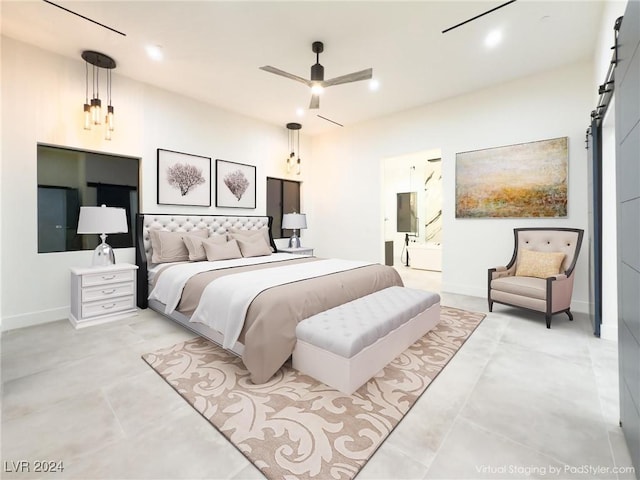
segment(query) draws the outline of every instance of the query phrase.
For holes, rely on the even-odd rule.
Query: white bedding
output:
[[[308,263],[280,266],[267,269],[233,274],[221,277],[213,281],[205,288],[198,306],[191,317],[190,322],[204,323],[223,334],[223,348],[232,348],[238,339],[242,330],[248,308],[255,297],[263,291],[269,288],[294,282],[362,267],[372,263],[367,262],[333,259],[327,259]]]
[[[165,314],[171,314],[176,309],[181,297],[185,285],[190,278],[196,274],[208,271],[223,269],[242,266],[254,265],[289,260],[293,258],[299,258],[308,257],[308,255],[294,255],[287,253],[275,253],[268,256],[253,257],[207,262],[176,263],[166,268],[158,278],[154,288],[150,293],[148,298],[157,300],[165,304]]]

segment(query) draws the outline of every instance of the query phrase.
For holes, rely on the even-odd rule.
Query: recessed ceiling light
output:
[[[485,38],[485,44],[488,48],[492,48],[496,46],[501,42],[502,38],[502,32],[499,30],[492,30]]]
[[[162,60],[164,56],[162,47],[159,45],[146,45],[145,49],[149,57],[153,60],[157,61],[161,61]]]
[[[379,81],[376,79],[372,79],[369,83],[369,89],[372,91],[376,91],[379,89],[380,85]]]
[[[299,117],[303,117],[305,113],[305,111],[302,107],[298,107],[296,110],[296,115]]]

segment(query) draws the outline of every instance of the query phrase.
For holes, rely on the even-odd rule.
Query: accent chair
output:
[[[546,327],[550,328],[552,314],[565,312],[572,321],[573,316],[570,310],[574,279],[574,271],[584,233],[582,229],[562,228],[514,228],[515,243],[514,252],[508,265],[488,269],[488,306],[491,313],[494,302],[544,313],[546,320]]]

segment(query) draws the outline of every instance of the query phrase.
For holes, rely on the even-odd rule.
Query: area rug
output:
[[[485,315],[442,306],[440,323],[353,394],[345,395],[285,365],[267,384],[253,385],[241,359],[200,337],[143,356],[144,360],[172,386],[177,392],[229,440],[269,479],[353,479],[359,471],[481,322]]]

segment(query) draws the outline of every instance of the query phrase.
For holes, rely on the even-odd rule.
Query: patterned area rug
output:
[[[351,396],[344,395],[285,365],[267,384],[255,385],[250,382],[248,372],[239,358],[202,338],[198,338],[143,356],[144,360],[248,458],[268,479],[352,479],[363,466],[484,318],[482,314],[442,306],[440,323]]]

